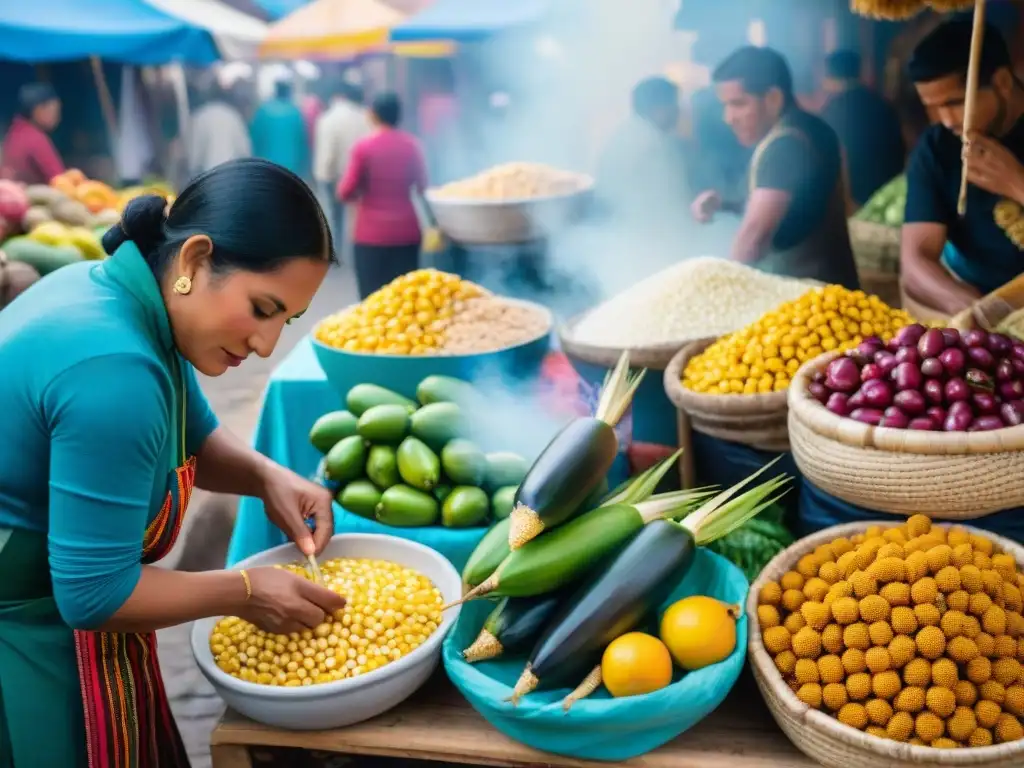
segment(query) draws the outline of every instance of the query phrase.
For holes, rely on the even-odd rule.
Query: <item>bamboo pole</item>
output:
[[[117,113],[110,90],[103,71],[101,59],[92,55],[90,62],[93,78],[96,86],[102,114],[107,130],[111,155],[116,158],[118,139],[118,130]],[[117,170],[117,163],[115,162],[115,176],[119,177]]]
[[[973,118],[975,109],[978,87],[978,71],[980,63],[985,25],[985,0],[976,0],[974,13],[970,55],[967,75],[963,131],[963,154],[962,171],[958,202],[958,214],[962,217],[966,212],[968,176],[968,164],[966,152],[970,145],[970,135],[974,129]]]

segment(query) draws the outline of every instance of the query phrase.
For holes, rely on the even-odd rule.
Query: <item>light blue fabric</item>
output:
[[[309,443],[308,434],[314,421],[326,412],[344,407],[339,394],[327,381],[316,359],[312,345],[307,338],[298,344],[273,373],[268,384],[254,440],[256,450],[305,476],[314,475],[321,457]],[[458,530],[439,527],[401,529],[382,525],[350,513],[335,503],[335,532],[340,533],[383,533],[400,536],[426,545],[442,553],[460,570],[487,529],[481,528]],[[256,553],[287,542],[284,534],[267,519],[260,499],[242,498],[227,556],[228,567]]]
[[[307,130],[301,111],[292,101],[274,98],[266,101],[258,107],[250,126],[250,131],[254,155],[282,166],[302,177],[308,176],[310,168],[310,150]]]
[[[746,615],[739,618],[736,649],[724,662],[687,674],[676,673],[675,682],[664,689],[644,696],[612,699],[603,687],[591,697],[576,703],[568,714],[562,711],[561,700],[569,693],[569,689],[541,690],[524,697],[516,707],[506,701],[525,664],[523,657],[472,664],[464,662],[460,652],[472,643],[493,605],[488,601],[475,601],[464,606],[457,625],[443,643],[443,661],[449,678],[477,711],[494,727],[511,738],[538,749],[581,759],[620,761],[641,755],[667,743],[699,722],[721,703],[737,681],[745,660],[748,625]],[[743,607],[749,585],[739,568],[702,547],[689,573],[662,608],[689,595],[707,595]]]
[[[143,65],[178,61],[196,65],[207,65],[221,58],[209,32],[161,11],[142,0],[38,0],[34,2],[0,1],[0,58],[29,62],[68,61],[95,56],[104,59]]]
[[[550,0],[437,0],[426,8],[392,29],[390,38],[395,41],[451,40],[457,42],[473,42],[482,40],[498,32],[534,23],[542,19],[550,7]]]
[[[292,13],[302,7],[308,4],[311,0],[254,0],[255,4],[260,8],[273,20],[278,20]]]
[[[158,512],[166,496],[168,475],[188,453],[195,453],[217,423],[190,367],[174,349],[169,320],[155,277],[133,243],[126,243],[106,262],[71,265],[44,278],[5,309],[0,317],[0,399],[5,411],[4,439],[0,441],[0,526],[48,534],[50,566],[57,604],[67,622],[78,629],[99,625],[117,610],[134,588],[141,568],[139,560],[145,528]],[[188,392],[187,446],[181,445],[182,375]]]

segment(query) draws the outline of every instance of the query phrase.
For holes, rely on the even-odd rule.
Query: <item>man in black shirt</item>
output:
[[[901,267],[904,290],[910,298],[948,315],[956,314],[980,298],[1024,272],[1024,93],[1012,70],[1007,44],[995,28],[986,24],[979,68],[979,85],[973,123],[977,132],[969,142],[967,208],[965,217],[958,216],[957,205],[962,169],[962,130],[972,21],[959,19],[944,22],[918,44],[909,63],[909,73],[933,124],[922,136],[912,154],[907,169],[908,193],[902,234]]]
[[[846,223],[846,206],[840,145],[834,132],[824,121],[801,110],[794,99],[790,69],[780,53],[768,48],[741,47],[717,67],[713,76],[719,98],[724,105],[724,118],[742,145],[754,148],[748,175],[748,195],[741,224],[732,247],[731,258],[778,274],[838,283],[854,289],[859,285]],[[698,195],[690,209],[698,221],[708,221],[722,206],[721,191],[707,190]]]
[[[829,97],[821,116],[837,134],[845,155],[845,166],[851,197],[858,207],[863,206],[876,191],[903,171],[906,152],[899,119],[893,106],[879,94],[861,84],[861,58],[856,52],[842,49],[827,56],[824,88]]]

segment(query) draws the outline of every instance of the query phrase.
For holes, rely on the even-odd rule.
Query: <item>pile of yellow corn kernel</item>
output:
[[[320,564],[325,586],[347,598],[346,606],[331,619],[311,630],[283,635],[268,633],[237,617],[226,617],[216,624],[210,638],[210,647],[218,668],[243,681],[274,686],[296,687],[342,680],[371,672],[403,657],[422,644],[441,624],[442,595],[429,579],[416,571],[394,563],[378,560],[331,559]],[[302,567],[280,566],[306,578],[312,578]]]
[[[870,526],[865,533],[824,544],[799,560],[795,569],[760,589],[757,612],[763,643],[782,676],[803,703],[832,715],[843,723],[878,737],[939,748],[978,747],[1024,739],[1024,620],[1023,577],[1012,555],[998,551],[991,540],[958,527],[934,527],[926,516],[916,514],[899,527]]]
[[[325,318],[315,329],[315,337],[326,345],[351,352],[418,355],[431,354],[443,346],[445,328],[466,301],[486,295],[481,287],[456,275],[433,269],[421,269],[402,275],[369,296],[357,306]]]
[[[892,309],[877,297],[860,291],[850,291],[838,284],[810,290],[798,299],[784,303],[745,328],[718,340],[688,362],[682,380],[685,387],[696,392],[711,394],[762,394],[785,390],[802,363],[830,350],[847,350],[857,345],[865,337],[875,335],[888,342],[897,330],[914,321],[905,311]]]

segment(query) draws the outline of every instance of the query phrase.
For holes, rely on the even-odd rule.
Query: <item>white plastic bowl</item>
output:
[[[416,691],[434,672],[440,660],[442,641],[457,620],[460,608],[454,607],[444,612],[441,625],[423,644],[404,657],[381,668],[355,678],[303,687],[282,687],[256,684],[234,678],[217,667],[209,646],[209,638],[215,625],[222,617],[211,617],[194,622],[191,638],[192,650],[200,670],[229,707],[250,719],[275,727],[292,730],[319,730],[343,727],[374,717],[396,706]],[[462,584],[460,574],[441,554],[423,545],[393,536],[369,534],[341,534],[334,536],[319,559],[324,560],[342,557],[380,559],[412,568],[431,580],[440,591],[446,603],[461,598]],[[296,562],[301,559],[293,544],[285,544],[255,555],[237,564],[236,569]]]

